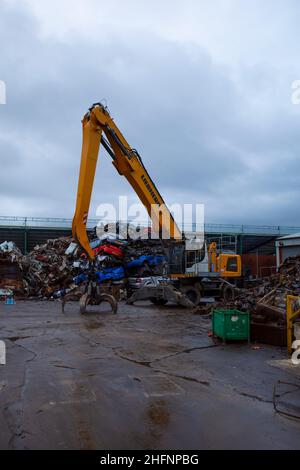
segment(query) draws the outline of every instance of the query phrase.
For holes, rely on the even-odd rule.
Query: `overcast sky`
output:
[[[299,42],[300,0],[143,0],[0,0],[0,79],[5,81],[7,88],[7,105],[0,105],[0,215],[60,217],[72,217],[75,204],[81,147],[81,120],[91,103],[105,100],[113,117],[131,146],[138,149],[150,174],[167,202],[205,203],[206,222],[225,223],[300,225],[300,107],[291,103],[292,82],[300,78]],[[115,202],[118,195],[128,195],[133,203],[137,199],[128,183],[116,173],[104,149],[100,154],[90,214],[94,218],[97,204]]]

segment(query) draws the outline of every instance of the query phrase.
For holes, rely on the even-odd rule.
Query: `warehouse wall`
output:
[[[56,229],[34,228],[26,228],[28,229],[14,227],[10,228],[0,227],[0,244],[4,241],[13,241],[21,250],[24,253],[30,252],[37,244],[41,244],[45,242],[49,239],[57,238],[63,236],[67,236],[71,235],[71,229]]]
[[[282,238],[277,240],[276,244],[277,266],[279,267],[285,260],[286,259],[290,257],[300,255],[300,237],[295,237],[297,238]]]
[[[276,258],[275,254],[271,255],[258,254],[252,253],[254,254],[246,254],[242,255],[242,264],[243,274],[261,277],[268,276],[276,272]]]
[[[279,261],[278,259],[279,265],[283,263],[285,260],[286,259],[290,257],[300,255],[300,243],[299,245],[295,245],[285,246],[279,247]]]
[[[296,246],[292,246],[284,247],[282,248],[282,252],[283,260],[284,260],[289,257],[294,256],[296,256],[300,254],[300,245]]]
[[[23,252],[24,250],[26,238],[25,231],[23,228],[16,228],[12,227],[12,228],[1,227],[0,230],[0,243],[4,242],[5,241],[13,241]]]

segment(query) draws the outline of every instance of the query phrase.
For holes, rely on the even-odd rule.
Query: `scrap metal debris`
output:
[[[50,239],[46,243],[36,246],[28,255],[24,255],[14,243],[6,241],[0,245],[0,288],[9,289],[18,295],[41,298],[60,297],[73,292],[76,298],[76,289],[86,282],[89,276],[91,265],[86,255],[76,242],[70,237],[61,237],[57,239]],[[90,241],[95,257],[93,267],[98,283],[104,285],[116,285],[122,289],[127,279],[131,277],[167,276],[167,261],[161,241],[141,238],[123,240],[121,236],[108,231],[103,233],[100,237],[96,237],[94,232],[90,234]],[[300,256],[296,256],[285,261],[277,273],[267,278],[262,279],[254,288],[236,288],[233,296],[226,296],[217,302],[218,307],[235,308],[242,311],[249,311],[258,322],[270,321],[282,325],[285,321],[286,294],[300,295]],[[198,307],[202,313],[208,313],[217,304],[204,304]]]
[[[230,308],[235,308],[242,311],[250,312],[251,316],[251,339],[259,342],[263,342],[280,346],[286,346],[286,299],[287,295],[300,296],[300,255],[289,258],[281,265],[277,273],[269,277],[261,279],[256,287],[245,289],[235,289],[235,300],[226,301],[221,299],[218,303],[218,307]]]
[[[23,278],[23,272],[22,274],[23,266],[22,262],[23,258],[22,252],[19,249],[13,242],[8,242],[6,241],[0,244],[0,287],[2,291],[2,296],[7,295],[7,292],[15,292],[19,294],[23,294],[24,289]]]
[[[91,269],[91,264],[86,255],[76,242],[70,237],[61,237],[57,239],[50,239],[45,243],[37,246],[25,256],[13,242],[5,242],[0,245],[0,287],[10,289],[16,294],[21,296],[43,298],[70,296],[77,298],[81,291],[80,286],[89,280]],[[148,240],[144,239],[130,240],[122,240],[117,235],[106,233],[99,238],[95,238],[90,241],[95,257],[92,268],[98,283],[104,285],[113,285],[123,286],[127,277],[134,276],[160,275],[166,271],[166,260],[160,240]]]
[[[28,255],[24,257],[24,276],[25,290],[27,295],[37,297],[50,297],[57,290],[67,288],[72,282],[77,269],[73,267],[73,259],[65,253],[72,241],[71,237],[61,237],[61,238],[49,240],[45,243],[41,245],[37,245]]]
[[[286,303],[286,295],[300,295],[300,255],[297,256],[286,259],[279,269],[277,273],[265,278],[261,279],[255,287],[241,289],[236,287],[234,299],[228,301],[220,300],[219,305],[231,308],[236,308],[243,311],[248,311],[258,313],[262,311],[265,307],[269,307],[269,312],[265,315],[272,317],[280,318],[285,317]]]

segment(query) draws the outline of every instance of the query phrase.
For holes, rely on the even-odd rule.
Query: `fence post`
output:
[[[240,254],[243,254],[243,236],[241,233],[240,238]]]
[[[27,224],[27,217],[25,217],[24,222],[24,254],[26,255],[28,252],[28,241]]]

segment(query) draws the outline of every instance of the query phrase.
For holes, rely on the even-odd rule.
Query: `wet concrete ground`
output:
[[[114,316],[109,313],[80,317],[77,303],[67,304],[65,315],[61,314],[59,302],[18,302],[13,306],[0,305],[0,338],[5,340],[7,347],[7,364],[0,367],[0,449],[300,449],[300,421],[286,418],[274,411],[272,402],[273,386],[279,380],[299,385],[300,366],[292,366],[283,349],[265,346],[256,351],[247,344],[216,345],[208,335],[210,320],[174,306],[156,307],[148,303],[132,306],[120,304],[119,313]],[[295,414],[300,414],[300,389],[280,384],[277,400],[281,408]]]

